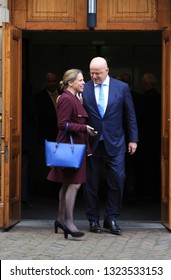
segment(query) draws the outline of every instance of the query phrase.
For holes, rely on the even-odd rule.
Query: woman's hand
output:
[[[80,104],[83,104],[83,100],[82,93],[77,93],[76,95],[77,99],[82,103]]]
[[[93,133],[94,129],[94,128],[88,125],[87,126],[87,131],[90,136],[94,136],[97,135]]]

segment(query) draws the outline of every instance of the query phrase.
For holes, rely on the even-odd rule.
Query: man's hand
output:
[[[137,148],[137,143],[135,142],[130,142],[128,145],[128,152],[130,155],[134,154]]]

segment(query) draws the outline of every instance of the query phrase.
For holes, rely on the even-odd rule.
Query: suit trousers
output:
[[[104,174],[104,170],[102,170],[102,163],[104,169],[104,166],[106,170],[105,178],[106,182],[105,183],[105,191],[106,193],[104,197],[106,198],[105,202],[104,217],[104,221],[109,222],[112,220],[116,220],[120,213],[122,205],[122,200],[123,192],[125,181],[125,154],[121,154],[113,156],[109,156],[106,152],[104,144],[104,141],[100,141],[97,148],[95,152],[92,156],[87,159],[87,179],[84,185],[84,195],[86,207],[86,216],[89,221],[94,221],[99,222],[100,218],[100,214],[101,202],[99,198],[99,189],[101,178],[101,174]]]

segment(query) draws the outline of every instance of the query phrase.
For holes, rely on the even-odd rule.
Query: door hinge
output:
[[[8,162],[8,142],[5,142],[5,147],[4,152],[2,149],[1,154],[4,154],[5,158],[5,162]]]

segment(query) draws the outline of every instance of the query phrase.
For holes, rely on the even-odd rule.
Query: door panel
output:
[[[170,170],[171,166],[171,123],[170,119],[171,117],[171,100],[170,96],[171,92],[171,28],[168,28],[163,31],[162,50],[163,50],[162,73],[162,156],[162,162],[161,160],[162,168],[162,189],[161,212],[161,216],[162,222],[167,228],[171,230],[171,174]]]
[[[2,218],[1,224],[3,228],[7,228],[15,224],[20,220],[21,212],[20,208],[21,184],[21,79],[21,65],[22,61],[21,56],[22,48],[21,31],[6,23],[3,24],[2,39],[2,87],[2,132],[1,163],[2,161],[1,170],[1,178],[2,200],[3,209],[2,210]]]
[[[53,0],[49,1],[41,0],[14,0],[16,1],[9,0],[9,3],[12,14],[10,23],[22,29],[43,30],[88,30],[87,23],[87,5],[88,1],[84,0]],[[157,1],[157,0],[116,0],[110,0],[106,1],[102,0],[97,0],[97,10],[96,8],[97,19],[96,30],[158,30],[170,24],[170,12],[171,8],[170,4],[170,0]]]

